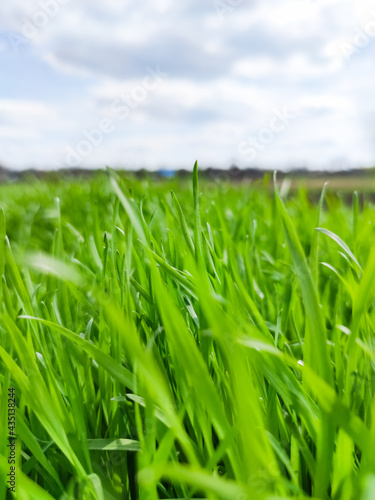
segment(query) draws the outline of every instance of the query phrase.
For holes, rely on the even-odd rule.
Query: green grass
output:
[[[238,500],[310,498],[344,500],[370,500],[375,498],[375,345],[374,341],[375,207],[368,196],[354,194],[352,205],[327,187],[319,202],[304,189],[288,193],[287,182],[274,192],[268,178],[256,185],[221,185],[199,177],[196,168],[191,182],[176,179],[160,181],[118,177],[116,173],[100,174],[88,181],[32,182],[1,186],[0,249],[0,301],[0,500],[6,499],[6,475],[9,470],[7,440],[7,388],[17,389],[17,499],[114,499],[139,500],[197,498]]]

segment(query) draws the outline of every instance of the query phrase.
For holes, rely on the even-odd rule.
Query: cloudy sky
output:
[[[274,168],[306,167],[311,168],[341,168],[375,165],[374,101],[375,65],[375,3],[362,0],[94,0],[14,0],[0,5],[0,163],[11,168],[57,168],[65,166],[147,168],[191,168],[196,158],[202,167],[254,166]]]

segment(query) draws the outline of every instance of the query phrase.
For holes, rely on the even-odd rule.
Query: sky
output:
[[[335,169],[373,166],[375,162],[375,98],[375,3],[362,0],[133,0],[15,0],[0,4],[0,165],[17,170],[29,168],[54,169],[66,167],[148,169],[191,169],[196,159],[202,167],[225,168],[231,166],[288,169],[303,167],[311,169]]]

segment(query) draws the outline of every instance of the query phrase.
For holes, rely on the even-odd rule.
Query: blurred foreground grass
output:
[[[375,498],[375,345],[374,340],[375,208],[369,198],[353,194],[353,201],[328,190],[317,204],[303,188],[288,194],[286,183],[280,186],[281,197],[267,188],[268,179],[258,185],[199,183],[196,170],[193,181],[120,179],[115,173],[99,174],[88,181],[34,182],[0,186],[0,202],[6,216],[0,219],[0,300],[0,499],[6,499],[8,465],[7,412],[8,388],[15,387],[17,404],[17,499],[156,499],[199,498],[237,500],[306,498],[369,500]]]

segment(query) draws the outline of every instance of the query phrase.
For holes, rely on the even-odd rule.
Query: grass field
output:
[[[19,500],[76,499],[182,499],[197,498],[238,500],[307,498],[345,500],[371,500],[375,498],[375,349],[374,337],[375,207],[368,197],[354,194],[351,203],[334,191],[323,192],[318,205],[304,188],[288,193],[286,184],[279,186],[279,193],[269,189],[270,178],[256,185],[199,183],[196,168],[191,182],[173,179],[161,181],[125,179],[114,173],[102,173],[82,183],[76,180],[58,183],[34,182],[0,186],[0,267],[1,283],[0,352],[0,500],[7,498],[8,450],[9,390],[16,389],[16,496]]]

